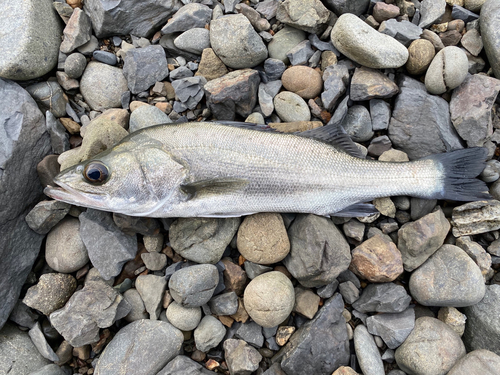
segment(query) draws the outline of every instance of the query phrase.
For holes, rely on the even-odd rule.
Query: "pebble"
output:
[[[161,30],[161,34],[169,34],[179,32],[183,32],[195,28],[204,28],[206,24],[210,23],[210,21],[212,14],[212,10],[207,5],[196,3],[188,3],[181,7]]]
[[[238,295],[242,294],[247,283],[247,277],[245,271],[238,265],[232,262],[231,258],[223,258],[221,262],[216,266],[220,268],[222,262],[224,268],[223,272],[224,280],[224,284],[227,291],[234,291]]]
[[[352,250],[352,261],[350,267],[352,271],[361,277],[371,282],[389,282],[394,280],[403,273],[403,263],[400,251],[393,242],[388,240],[380,235],[375,235]]]
[[[462,313],[453,307],[441,307],[438,312],[438,319],[450,326],[459,336],[463,335],[465,328],[466,319],[466,315]]]
[[[63,92],[60,85],[56,82],[52,81],[47,81],[33,84],[27,87],[26,86],[26,91],[32,96],[43,111],[50,110],[54,116],[58,118],[66,115],[66,109],[67,98]]]
[[[163,276],[149,275],[140,275],[135,282],[135,286],[143,301],[147,312],[149,313],[149,318],[152,320],[157,320],[162,306],[162,301],[167,284],[167,280]]]
[[[387,35],[380,33],[372,28],[356,16],[349,13],[345,13],[340,16],[332,30],[331,37],[332,43],[339,51],[350,59],[366,67],[373,68],[396,68],[404,65],[408,58],[408,52],[406,48],[393,38]]]
[[[213,314],[218,315],[232,315],[237,313],[238,307],[238,298],[235,292],[229,292],[212,297],[208,303],[211,310]]]
[[[339,292],[342,296],[345,302],[349,304],[351,304],[355,302],[359,297],[359,290],[355,285],[354,283],[350,281],[346,281],[339,284]]]
[[[356,68],[351,80],[350,89],[350,99],[354,101],[363,101],[378,98],[390,98],[399,92],[399,87],[385,75],[376,70],[362,67],[360,68]]]
[[[385,375],[384,367],[381,356],[373,338],[364,325],[358,325],[354,331],[354,343],[356,355],[361,369],[364,374]]]
[[[24,304],[41,312],[46,315],[48,315],[54,311],[64,306],[75,290],[77,285],[75,278],[71,275],[56,273],[48,273],[40,276],[37,284],[29,288],[23,300]]]
[[[262,265],[254,263],[249,261],[245,261],[244,265],[245,267],[245,271],[249,279],[253,279],[258,276],[273,269],[272,267]]]
[[[219,275],[216,266],[209,264],[201,264],[184,268],[177,271],[170,278],[168,286],[171,294],[175,301],[185,307],[195,307],[202,306],[210,300],[219,281]]]
[[[183,355],[178,355],[165,366],[157,375],[197,374],[209,375],[216,374],[213,372],[208,370],[203,366],[197,362]]]
[[[264,343],[264,337],[262,331],[262,327],[254,322],[247,322],[249,323],[241,324],[235,333],[235,337],[239,339],[243,340],[254,347],[258,349],[262,347]]]
[[[263,62],[268,56],[268,51],[261,38],[254,29],[249,20],[243,14],[237,14],[224,17],[214,20],[210,24],[210,43],[215,53],[222,61],[227,66],[234,69],[251,68]]]
[[[363,291],[359,299],[353,303],[353,308],[362,313],[374,312],[385,313],[398,313],[402,312],[408,308],[411,298],[402,286],[391,283],[382,283],[380,284],[369,284]]]
[[[435,48],[429,40],[423,39],[418,39],[413,41],[408,48],[409,53],[409,57],[407,62],[405,66],[408,72],[413,75],[419,75],[425,73],[435,55]]]
[[[367,330],[372,334],[381,337],[385,344],[391,349],[396,349],[403,343],[414,328],[415,322],[415,313],[413,307],[411,307],[400,313],[393,313],[379,314],[371,316],[366,319]]]
[[[483,299],[477,304],[467,307],[462,310],[467,317],[465,331],[463,338],[464,343],[469,351],[480,349],[484,349],[489,350],[497,354],[500,353],[500,343],[496,340],[490,338],[497,337],[500,333],[500,322],[496,318],[500,313],[500,284],[494,284],[492,285],[486,285],[486,291]]]
[[[204,28],[194,28],[184,32],[174,39],[174,45],[180,49],[196,55],[201,55],[204,49],[210,48],[210,31]]]
[[[196,76],[200,75],[204,77],[208,81],[221,77],[229,72],[227,68],[219,57],[215,53],[212,48],[207,48],[202,51],[200,62],[198,69],[195,74]]]
[[[58,356],[54,352],[48,343],[41,329],[40,323],[38,321],[29,331],[28,333],[33,343],[43,357],[48,359],[54,362],[59,360]]]
[[[204,77],[201,76],[197,77],[190,77],[178,79],[172,82],[172,87],[175,92],[175,97],[181,101],[179,102],[174,102],[174,105],[182,104],[182,108],[181,111],[185,111],[187,109],[195,109],[199,102],[200,102],[204,95],[203,87],[207,83]]]
[[[404,20],[399,22],[394,19],[389,20],[385,21],[379,26],[378,31],[384,34],[391,36],[406,47],[407,47],[414,41],[419,39],[422,32],[422,28],[408,21]]]
[[[143,253],[142,255],[141,253],[141,258],[145,264],[146,268],[152,271],[159,271],[163,269],[167,264],[167,257],[165,254],[161,253]]]
[[[286,91],[282,91],[274,97],[274,104],[275,110],[278,115],[282,120],[286,122],[303,121],[309,121],[311,117],[310,111],[308,106],[306,102],[298,95],[292,92]]]
[[[269,56],[270,58],[280,60],[285,64],[288,65],[290,62],[287,56],[288,51],[306,39],[306,35],[304,31],[289,26],[285,26],[285,27],[276,33],[271,41],[268,46]]]
[[[11,4],[3,9],[0,25],[0,32],[3,36],[0,51],[2,58],[0,62],[0,77],[15,80],[26,80],[38,78],[51,71],[57,64],[61,33],[61,27],[57,16],[52,7],[52,2],[41,3],[35,0]]]
[[[87,63],[86,59],[84,55],[80,53],[71,53],[66,59],[64,65],[64,72],[71,78],[76,79],[80,78],[85,70]]]
[[[77,51],[86,56],[88,56],[92,55],[93,51],[97,50],[99,46],[99,42],[97,38],[93,35],[92,35],[89,41],[83,45],[77,48]]]
[[[163,124],[172,123],[172,120],[162,111],[158,108],[154,106],[148,105],[144,105],[134,110],[130,116],[129,127],[129,132],[132,133],[141,129],[156,125]]]
[[[400,13],[400,8],[395,5],[391,4],[387,4],[384,2],[376,2],[373,8],[373,17],[374,17],[376,21],[380,23],[387,20],[391,18],[396,18]]]
[[[488,0],[481,8],[480,24],[481,30],[481,37],[484,44],[484,49],[493,70],[494,74],[497,79],[500,79],[500,52],[498,49],[498,45],[500,38],[500,28],[498,16],[498,12],[500,11],[500,4],[493,0]]]
[[[479,349],[468,353],[467,355],[458,360],[448,373],[450,375],[493,375],[497,374],[500,367],[500,356],[490,351],[483,349]]]
[[[85,99],[86,103],[94,110],[103,110],[109,108],[117,108],[121,107],[121,95],[128,90],[127,84],[127,80],[123,74],[122,69],[98,62],[90,62],[87,66],[80,81],[80,90]]]
[[[211,349],[217,347],[224,337],[226,333],[226,329],[222,323],[217,319],[212,316],[208,315],[203,317],[198,325],[194,331],[194,338],[197,349],[203,352],[207,352]]]
[[[349,108],[347,114],[342,122],[342,126],[350,137],[354,142],[363,142],[367,141],[373,137],[374,133],[372,129],[371,117],[369,112],[364,106],[360,105],[354,105]]]
[[[30,228],[37,233],[42,234],[46,234],[58,223],[66,216],[70,209],[70,205],[60,201],[41,201],[32,209],[26,217],[26,221]]]
[[[59,222],[49,233],[47,237],[45,252],[45,260],[50,267],[57,272],[68,273],[74,272],[83,267],[89,260],[87,249],[82,240],[81,236],[80,223],[78,219],[68,217]]]
[[[123,70],[123,74],[127,81],[128,87],[132,94],[137,94],[149,88],[157,82],[161,81],[167,77],[169,72],[167,65],[167,61],[164,49],[160,46],[149,46],[144,48],[138,48],[128,51],[124,61]]]
[[[149,313],[147,313],[144,303],[139,293],[136,288],[131,288],[124,292],[123,295],[124,298],[128,303],[131,307],[130,312],[126,315],[124,319],[128,322],[132,322],[138,320],[145,319],[149,319]]]
[[[91,20],[85,12],[79,8],[75,8],[66,26],[63,31],[64,37],[59,49],[63,53],[68,54],[87,43],[90,39],[92,34],[92,27]]]
[[[468,71],[468,60],[464,51],[458,47],[448,46],[443,49],[436,54],[427,70],[425,77],[425,84],[428,91],[433,94],[440,95],[447,91],[457,87],[463,82],[467,75]]]
[[[295,291],[295,303],[293,311],[296,312],[309,319],[313,319],[314,316],[318,310],[320,301],[320,297],[311,290],[303,288],[299,286],[294,289]]]
[[[385,130],[388,128],[389,122],[391,116],[391,112],[390,105],[385,101],[381,99],[372,99],[369,103],[370,116],[372,121],[372,128],[374,131]]]
[[[470,11],[460,6],[456,5],[454,5],[452,9],[452,18],[456,19],[460,19],[463,20],[466,24],[470,22],[472,22],[478,19],[479,17],[477,14]]]
[[[429,317],[421,317],[416,320],[415,327],[403,344],[396,351],[395,357],[398,365],[405,372],[411,374],[444,374],[448,372],[459,359],[463,357],[466,353],[464,345],[459,336],[447,325],[437,319]]]
[[[180,218],[173,222],[170,228],[169,236],[172,248],[180,255],[185,258],[198,263],[208,263],[215,264],[221,259],[222,255],[236,233],[240,223],[240,218],[229,218],[225,219],[213,218]]]
[[[462,38],[461,41],[462,46],[468,50],[472,55],[477,56],[479,55],[483,48],[483,43],[481,37],[481,36],[477,30],[473,29],[471,29],[466,32]]]
[[[179,79],[191,77],[195,74],[187,67],[185,66],[181,66],[170,72],[170,79],[172,82]]]
[[[347,237],[352,239],[358,243],[361,242],[364,236],[365,229],[365,225],[357,220],[353,219],[352,219],[343,225],[343,229],[344,233]]]
[[[421,5],[420,14],[421,12],[421,17],[419,25],[422,28],[426,28],[433,24],[437,21],[445,14],[446,4],[446,0],[423,0]]]
[[[183,331],[189,331],[193,330],[197,327],[200,322],[202,314],[200,307],[191,307],[193,308],[184,307],[176,302],[174,300],[168,307],[166,311],[166,315],[170,323],[175,327]]]
[[[237,239],[237,244],[238,250],[244,258],[252,262],[265,265],[276,263],[284,259],[290,251],[290,245],[283,220],[280,214],[272,213],[262,213],[248,216],[244,219],[238,230]]]
[[[286,0],[278,5],[276,16],[277,20],[282,23],[313,34],[317,34],[321,32],[326,28],[330,13],[320,0]]]
[[[244,375],[252,373],[258,369],[260,361],[262,360],[262,355],[254,348],[250,346],[243,340],[229,339],[223,343],[224,352],[228,368],[231,374],[238,375]]]
[[[117,63],[117,56],[109,52],[96,50],[98,51],[93,51],[93,58],[98,61],[109,65],[116,65]]]
[[[490,270],[492,264],[491,257],[482,246],[478,243],[471,240],[468,236],[457,238],[456,245],[466,252],[469,256],[478,266],[481,271],[482,275],[486,277]]]
[[[95,367],[95,374],[106,375],[116,374],[117,371],[123,373],[129,372],[136,374],[156,374],[172,359],[180,353],[184,338],[182,333],[170,324],[162,321],[142,320],[137,320],[120,329],[101,354]],[[147,357],[143,353],[148,353]]]
[[[292,310],[294,305],[294,290],[290,280],[282,272],[271,271],[258,276],[251,281],[246,288],[244,294],[244,302],[245,308],[252,319],[258,324],[264,327],[274,327],[281,323],[288,317]]]
[[[274,104],[273,100],[280,90],[282,86],[281,80],[274,80],[276,81],[271,81],[267,83],[260,83],[258,90],[258,98],[260,107],[263,114],[265,117],[271,116],[274,110]]]
[[[352,13],[358,15],[360,15],[364,13],[368,10],[370,2],[369,0],[325,0],[325,3],[329,9],[333,10],[337,14]]]
[[[287,90],[297,94],[304,99],[309,99],[317,97],[322,92],[323,84],[321,74],[309,67],[305,66],[293,66],[285,70],[281,78],[283,86]]]

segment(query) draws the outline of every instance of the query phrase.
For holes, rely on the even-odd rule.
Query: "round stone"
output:
[[[71,53],[66,59],[64,65],[64,70],[67,75],[71,78],[77,79],[81,77],[84,71],[87,64],[86,58],[83,54],[79,53]]]
[[[287,91],[283,91],[275,96],[274,101],[275,110],[279,117],[285,122],[308,121],[310,120],[310,111],[308,106],[306,102],[298,95],[292,92]]]
[[[254,67],[264,61],[268,57],[267,49],[262,39],[256,32],[248,19],[241,13],[236,15],[231,15],[214,20],[210,24],[210,42],[214,51],[224,64],[232,68],[237,69]]]
[[[46,244],[45,256],[47,263],[53,270],[64,273],[69,273],[77,271],[85,265],[89,260],[87,250],[80,236],[80,223],[77,218],[67,217],[57,224],[49,233],[47,237]]]
[[[269,53],[269,57],[271,58],[280,60],[286,64],[290,63],[286,53],[301,42],[306,39],[306,35],[304,31],[292,27],[286,26],[284,28],[276,33],[271,41],[268,46]]]
[[[212,316],[208,315],[201,320],[198,326],[194,331],[194,338],[197,349],[203,352],[207,352],[211,349],[217,346],[223,339],[226,333],[226,330],[224,326],[219,320]]]
[[[474,261],[463,250],[456,246],[452,245],[443,245],[423,264],[412,273],[409,284],[411,296],[421,304],[427,306],[444,306],[463,307],[473,305],[481,301],[485,293],[485,286],[483,277],[481,271]]]
[[[425,85],[427,90],[432,94],[439,95],[457,87],[464,81],[468,73],[468,61],[467,56],[463,50],[454,46],[447,46],[436,54],[428,68],[425,77]]]
[[[201,318],[201,307],[185,307],[174,301],[167,307],[166,314],[167,318],[172,325],[177,328],[183,331],[189,331],[193,330],[197,327],[200,322]]]
[[[423,74],[426,71],[435,55],[435,49],[433,45],[430,41],[423,39],[419,39],[412,42],[408,48],[409,56],[406,66],[408,73],[415,75]]]
[[[247,216],[242,223],[239,228],[237,236],[237,247],[242,256],[246,259],[254,263],[261,264],[272,264],[280,261],[286,257],[290,250],[290,244],[282,216],[277,213],[258,213],[258,214]]]
[[[345,13],[340,16],[332,30],[331,35],[331,39],[334,46],[343,54],[352,60],[366,67],[381,69],[386,68],[396,68],[404,65],[408,58],[408,51],[405,46],[392,37],[381,33],[377,31],[353,14]]]
[[[184,32],[176,38],[174,40],[174,45],[180,49],[196,55],[201,55],[204,49],[210,48],[210,31],[204,28],[194,28]]]
[[[283,322],[289,315],[292,311],[295,301],[294,289],[290,280],[282,273],[278,271],[272,271],[258,276],[249,283],[244,292],[244,305],[249,315],[255,322],[263,327],[274,327]]]
[[[500,41],[500,2],[492,0],[485,2],[481,9],[479,23],[480,23],[481,37],[488,60],[493,70],[494,74],[497,79],[500,79],[500,48],[498,48]],[[481,0],[471,0],[471,2],[481,3]]]
[[[488,350],[483,349],[479,349],[471,352],[459,360],[448,373],[447,375],[496,375],[499,373],[500,365],[500,356]]]
[[[80,82],[80,90],[86,101],[92,109],[101,111],[108,108],[116,108],[121,107],[121,97],[124,92],[128,91],[127,81],[123,74],[122,69],[98,62],[90,62],[87,66]]]
[[[293,92],[297,94],[304,99],[309,99],[317,97],[321,93],[323,86],[323,81],[319,72],[309,67],[297,65],[289,68],[282,74],[282,83],[286,90]]]
[[[42,312],[43,314],[48,315],[58,309],[63,307],[75,290],[77,286],[76,279],[71,275],[56,273],[48,273],[40,276],[40,278],[37,284],[29,288],[23,301],[26,305]]]

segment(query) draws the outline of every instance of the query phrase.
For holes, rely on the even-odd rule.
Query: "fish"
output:
[[[190,122],[179,124],[166,124],[149,127],[130,134],[115,146],[83,162],[64,170],[54,178],[54,186],[47,186],[43,192],[51,198],[75,205],[132,216],[161,218],[176,217],[237,217],[262,212],[295,213],[310,213],[323,216],[343,216],[356,217],[367,216],[378,212],[369,202],[376,198],[398,196],[467,201],[490,199],[486,183],[476,178],[484,170],[487,149],[479,147],[461,149],[407,162],[386,162],[364,159],[358,148],[341,127],[333,124],[295,134],[280,133],[266,127],[242,123]]]

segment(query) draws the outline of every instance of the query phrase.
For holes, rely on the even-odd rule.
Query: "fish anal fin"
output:
[[[363,217],[368,216],[379,213],[379,212],[374,205],[367,203],[356,203],[330,215],[332,216],[341,217]]]
[[[184,184],[180,185],[181,190],[188,195],[189,199],[192,199],[198,196],[208,194],[227,194],[240,191],[248,184],[248,180],[244,179],[228,178],[221,178],[219,179],[214,179],[202,180]]]

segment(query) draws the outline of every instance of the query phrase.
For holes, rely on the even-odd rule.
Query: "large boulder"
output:
[[[0,199],[2,203],[0,207],[0,256],[2,267],[0,275],[0,329],[5,322],[19,297],[20,291],[28,275],[39,252],[43,236],[31,230],[25,220],[25,216],[38,201],[42,193],[42,187],[36,169],[37,165],[51,150],[50,138],[45,126],[45,118],[35,102],[27,92],[16,83],[0,78]]]

